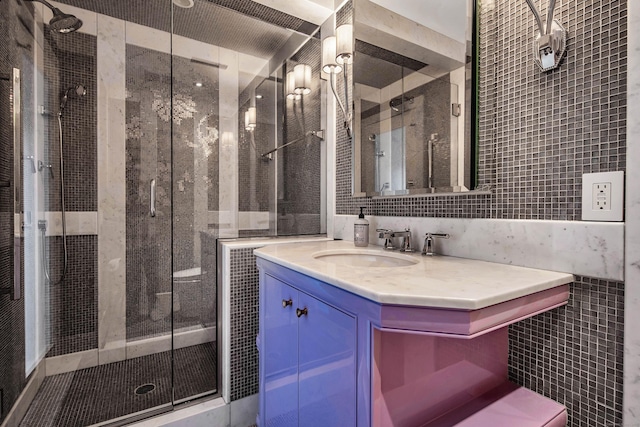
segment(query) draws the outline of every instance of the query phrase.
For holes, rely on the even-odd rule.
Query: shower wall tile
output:
[[[32,60],[34,53],[34,47],[29,29],[33,26],[33,20],[30,3],[14,2],[1,2],[0,7],[0,35],[3,41],[0,45],[0,74],[3,79],[0,83],[0,159],[0,180],[7,183],[8,187],[0,186],[0,288],[3,292],[0,296],[0,391],[2,398],[0,405],[0,425],[5,421],[9,412],[30,378],[25,378],[25,313],[24,258],[17,267],[22,281],[20,287],[21,299],[13,300],[5,291],[13,288],[15,276],[13,255],[15,249],[23,253],[32,246],[31,242],[20,241],[18,247],[14,249],[14,205],[12,196],[14,191],[13,172],[13,126],[11,122],[15,105],[10,101],[14,95],[11,80],[3,80],[11,75],[14,67],[21,70],[23,104],[22,115],[22,138],[30,137],[32,130],[32,119],[35,115],[34,108],[28,101],[33,96],[31,83],[35,79]],[[29,206],[31,195],[26,195],[23,206]],[[28,144],[24,144],[24,155],[29,155]],[[30,230],[25,230],[25,235],[29,235]],[[25,171],[25,181],[28,179]]]
[[[91,211],[82,211],[78,212],[66,212],[65,217],[66,231],[67,235],[92,235],[98,233],[98,216],[97,212]],[[46,235],[62,235],[62,212],[44,212],[43,218],[47,224]]]
[[[122,360],[126,358],[125,344],[126,338],[126,273],[125,269],[126,249],[126,167],[125,101],[126,95],[125,56],[125,22],[102,15],[98,15],[97,53],[100,59],[97,64],[98,98],[98,180],[98,210],[100,221],[98,225],[99,238],[98,243],[98,316],[99,334],[98,343],[101,364]]]
[[[44,89],[46,102],[44,106],[46,113],[44,157],[40,160],[52,165],[51,176],[45,169],[42,175],[46,192],[45,211],[60,211],[62,207],[61,200],[60,140],[57,116],[60,110],[61,98],[68,88],[72,88],[77,84],[85,85],[87,91],[85,96],[79,97],[71,90],[62,118],[64,165],[64,190],[67,211],[97,211],[97,134],[96,36],[79,33],[61,34],[53,33],[45,28],[44,65]]]
[[[213,66],[192,63],[189,59],[127,44],[126,75],[126,128],[127,246],[126,250],[127,316],[127,340],[136,340],[169,333],[172,327],[170,314],[171,297],[168,293],[174,289],[175,315],[173,321],[173,329],[211,324],[211,297],[215,289],[212,281],[207,281],[205,275],[197,275],[192,278],[198,283],[171,283],[172,271],[180,272],[203,267],[202,260],[203,247],[202,234],[211,226],[208,209],[211,189],[218,186],[218,154],[220,141],[219,100],[220,68]],[[157,180],[157,215],[153,219],[149,214],[149,184],[152,178]],[[174,114],[171,120],[171,100]],[[195,82],[203,83],[201,87],[196,87]]]
[[[370,214],[397,216],[423,216],[563,220],[581,220],[581,182],[583,173],[625,170],[626,152],[627,0],[604,1],[598,0],[562,1],[556,6],[556,17],[569,31],[568,52],[559,69],[548,73],[540,72],[532,59],[530,46],[533,35],[534,19],[525,2],[499,0],[483,5],[480,15],[480,31],[479,134],[478,187],[492,189],[492,196],[458,196],[453,204],[445,203],[452,198],[355,198],[351,196],[351,145],[343,129],[338,130],[336,152],[336,214],[357,214],[357,206],[366,206]],[[348,20],[351,6],[347,4],[337,17],[340,22]],[[404,204],[418,205],[419,209],[406,209]],[[461,213],[457,204],[465,205]],[[338,123],[342,120],[338,110]]]
[[[239,207],[240,215],[253,215],[249,212],[269,212],[276,190],[271,183],[275,181],[275,162],[262,157],[262,154],[268,152],[282,141],[276,141],[276,135],[281,137],[282,121],[282,115],[279,111],[283,103],[282,78],[273,79],[257,77],[240,95],[240,109],[238,119],[238,126],[240,130],[238,146],[238,175]],[[244,116],[253,102],[256,106],[257,126],[252,130],[246,130]],[[250,229],[263,228],[269,228],[268,222],[260,227],[252,226],[256,223],[249,220]],[[243,229],[243,222],[247,223],[241,218],[240,228]],[[255,95],[262,95],[261,99],[256,99]]]
[[[48,333],[51,338],[51,348],[47,354],[49,357],[98,348],[98,318],[97,314],[98,288],[97,256],[98,242],[98,236],[67,236],[68,266],[64,280],[58,284],[62,275],[64,254],[62,237],[47,237],[47,249],[50,261],[50,277],[54,284],[50,284],[50,319]]]
[[[319,139],[314,136],[307,136],[305,140],[296,143],[276,153],[283,165],[280,178],[283,188],[279,189],[277,210],[278,214],[278,235],[317,234],[321,232],[320,217],[319,213],[322,206],[321,195],[322,161],[322,151],[323,145]],[[312,67],[311,93],[298,100],[286,100],[286,111],[283,144],[305,137],[308,132],[324,129],[321,119],[322,115],[320,78],[321,68],[320,58],[321,54],[320,40],[312,37],[286,64],[285,71],[289,72],[298,64],[306,64]]]
[[[574,281],[570,286],[570,298],[567,305],[511,325],[509,332],[510,343],[509,364],[509,374],[510,380],[567,406],[570,427],[599,427],[622,426],[622,400],[624,316],[624,283],[579,276]]]
[[[170,333],[171,329],[171,247],[171,195],[172,191],[171,168],[171,58],[169,54],[127,44],[126,53],[126,173],[126,310],[127,341]],[[150,181],[156,179],[157,190],[156,217],[150,217]]]

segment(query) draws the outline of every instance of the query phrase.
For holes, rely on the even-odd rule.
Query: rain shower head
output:
[[[399,112],[400,111],[400,107],[404,105],[405,103],[412,104],[414,103],[414,97],[400,96],[402,97],[393,98],[389,103],[390,108],[395,112]],[[405,106],[404,110],[405,109],[409,109]]]
[[[81,97],[85,96],[87,92],[85,86],[81,84],[76,84],[76,85],[69,87],[64,93],[61,99],[59,114],[61,117],[66,106],[69,99],[69,96],[75,94],[76,97]]]
[[[41,3],[48,7],[52,12],[53,16],[49,23],[50,28],[52,32],[64,34],[73,32],[79,29],[83,24],[82,20],[73,15],[64,13],[59,9],[55,7],[45,0],[25,0],[28,1],[36,1]]]

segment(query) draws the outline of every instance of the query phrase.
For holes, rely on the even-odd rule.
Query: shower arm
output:
[[[53,11],[56,8],[46,0],[26,0],[24,1],[38,2],[43,4]]]
[[[290,145],[303,141],[305,141],[307,137],[311,136],[315,136],[321,140],[324,140],[324,130],[320,130],[316,131],[310,131],[306,132],[304,136],[296,139],[280,146],[265,153],[260,156],[269,160],[272,160],[272,154]]]

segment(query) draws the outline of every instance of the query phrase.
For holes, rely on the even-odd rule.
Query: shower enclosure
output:
[[[324,203],[321,196],[324,183],[322,135],[319,43],[316,25],[252,1],[201,0],[97,1],[75,0],[18,0],[0,2],[1,59],[0,104],[0,257],[0,422],[6,419],[22,391],[34,384],[37,395],[22,417],[22,426],[78,426],[120,422],[170,409],[183,402],[217,394],[220,387],[219,308],[216,264],[216,239],[324,233]],[[301,63],[309,66],[312,78],[301,97],[287,99],[284,76]],[[269,156],[262,155],[286,144]]]

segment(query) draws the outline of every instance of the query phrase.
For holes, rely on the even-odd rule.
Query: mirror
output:
[[[353,0],[353,16],[355,47],[353,70],[353,109],[354,113],[353,134],[353,196],[389,196],[426,193],[445,193],[467,191],[472,188],[475,149],[473,123],[473,40],[474,0],[428,0],[428,7],[423,0]]]

